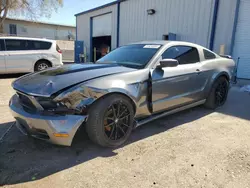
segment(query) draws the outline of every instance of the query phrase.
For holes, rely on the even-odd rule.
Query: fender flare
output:
[[[213,82],[212,80],[213,84],[218,78],[222,76],[226,77],[227,80],[230,81],[230,77],[228,73],[226,71],[222,71],[224,72],[221,72],[215,76],[212,77]]]
[[[223,71],[213,76],[210,82],[210,85],[206,95],[207,97],[209,95],[215,82],[216,82],[217,79],[218,81],[218,78],[223,76],[226,77],[227,80],[230,81],[230,77],[228,73],[225,71]]]
[[[87,105],[91,105],[96,102],[97,102],[102,99],[105,98],[110,95],[115,94],[123,95],[124,96],[130,100],[133,106],[135,114],[136,112],[137,106],[135,100],[132,96],[128,94],[128,92],[120,90],[114,90],[105,94],[99,98],[98,98],[91,103]]]

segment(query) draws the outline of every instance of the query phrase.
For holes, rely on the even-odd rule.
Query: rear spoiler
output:
[[[228,59],[232,59],[232,56],[228,55],[220,55],[220,57],[227,58]]]

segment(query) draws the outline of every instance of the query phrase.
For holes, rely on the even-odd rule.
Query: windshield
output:
[[[161,45],[151,45],[139,44],[135,44],[133,45],[129,45],[118,48],[108,54],[97,61],[97,63],[115,63],[123,66],[127,66],[127,67],[140,69],[145,67],[147,64],[161,47]]]

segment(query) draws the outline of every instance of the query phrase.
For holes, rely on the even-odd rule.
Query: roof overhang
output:
[[[76,17],[82,15],[95,11],[101,9],[114,5],[124,1],[127,1],[125,0],[117,0],[112,2],[98,7],[88,10],[75,14]]]

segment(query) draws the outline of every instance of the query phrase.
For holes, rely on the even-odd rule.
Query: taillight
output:
[[[57,45],[56,44],[56,49],[58,53],[62,54],[62,52],[59,46]]]

